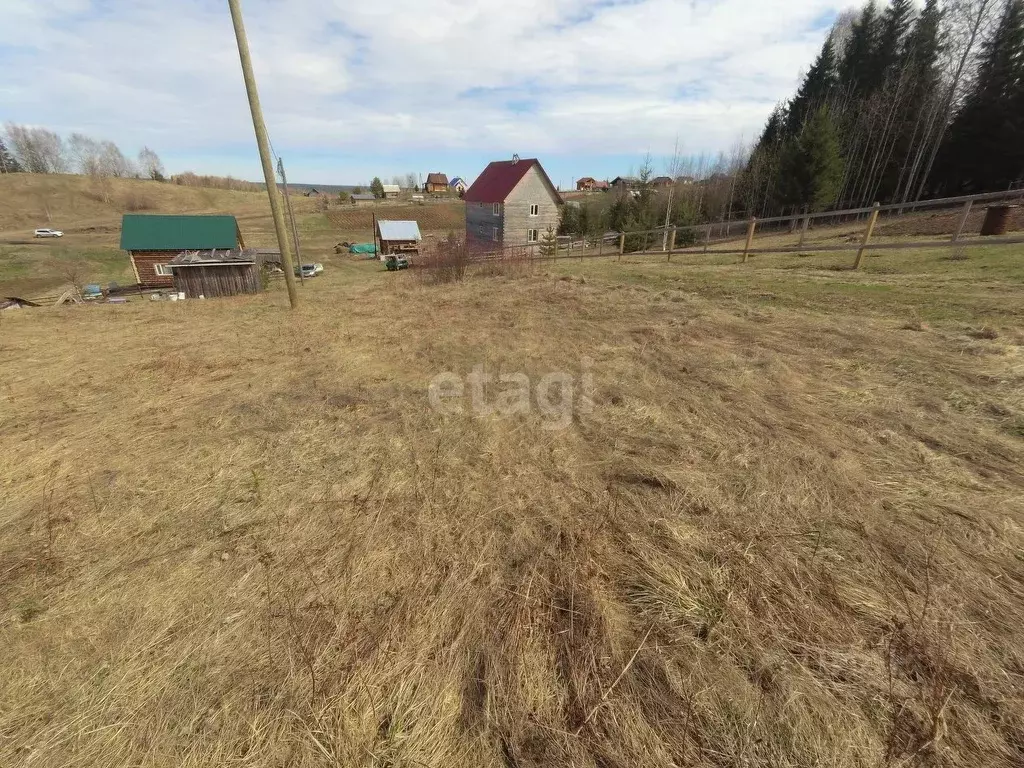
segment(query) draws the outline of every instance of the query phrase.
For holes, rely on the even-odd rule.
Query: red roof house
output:
[[[491,162],[464,194],[467,241],[477,244],[494,243],[504,246],[537,244],[547,228],[557,229],[562,198],[537,159],[521,159],[514,155],[512,160]]]

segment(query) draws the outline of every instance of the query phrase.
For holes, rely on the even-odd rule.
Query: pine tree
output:
[[[938,171],[952,188],[970,192],[1004,189],[1024,174],[1024,93],[1024,0],[1008,0],[994,37],[984,45],[982,61],[977,75],[975,88],[964,103],[951,125],[948,139],[942,150]]]
[[[374,177],[370,185],[370,191],[376,198],[380,199],[384,197],[384,191],[382,182],[379,177]]]
[[[784,185],[784,201],[795,206],[806,206],[812,211],[820,211],[835,203],[842,183],[843,167],[838,134],[828,108],[823,106],[808,119],[799,138],[790,142],[784,150],[780,170]]]
[[[831,34],[825,41],[822,48],[807,74],[797,93],[790,103],[785,123],[786,133],[791,137],[798,136],[806,118],[824,104],[837,84],[836,70],[837,64],[833,40]]]
[[[23,171],[17,160],[9,150],[4,142],[2,137],[0,137],[0,173],[17,173]]]

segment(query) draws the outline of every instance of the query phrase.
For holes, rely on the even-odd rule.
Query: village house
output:
[[[464,194],[467,242],[476,247],[525,245],[538,242],[549,227],[556,230],[559,222],[559,207],[563,202],[557,190],[537,159],[521,159],[516,155],[511,160],[491,162]]]
[[[439,172],[429,173],[423,191],[429,194],[447,193],[449,181],[447,175]]]
[[[210,251],[214,249],[234,250],[245,246],[235,217],[228,215],[157,215],[127,214],[123,216],[120,247],[129,253],[132,269],[138,285],[144,289],[173,288],[173,272],[170,265],[174,258],[184,251]]]
[[[576,181],[576,187],[577,191],[607,191],[611,185],[606,181],[600,181],[590,177],[583,177]]]
[[[383,199],[392,200],[398,199],[401,191],[399,185],[393,184],[382,184],[383,194]]]
[[[361,206],[372,205],[377,199],[372,193],[355,193],[350,195],[350,201],[352,205]]]
[[[659,176],[651,179],[650,183],[653,188],[666,188],[673,185],[674,183],[672,178],[667,176]]]
[[[449,189],[459,195],[463,195],[468,187],[467,183],[460,177],[453,177],[449,182]]]
[[[638,185],[638,179],[634,177],[617,177],[611,181],[610,186],[613,188],[631,190],[635,189]]]

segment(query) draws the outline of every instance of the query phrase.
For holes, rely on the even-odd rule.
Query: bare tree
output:
[[[952,0],[947,4],[945,19],[950,42],[947,66],[951,66],[948,87],[940,109],[935,110],[932,121],[938,130],[929,130],[925,136],[931,140],[931,147],[921,173],[914,199],[919,200],[923,194],[942,141],[954,116],[954,108],[963,96],[962,87],[965,83],[965,73],[974,68],[980,44],[995,21],[997,0]],[[920,160],[919,156],[912,167],[904,196],[904,202],[909,197],[911,186],[915,180]]]
[[[392,177],[391,184],[401,187],[402,182],[402,178],[398,175],[396,175]]]
[[[415,191],[418,187],[417,178],[417,174],[414,172],[410,172],[405,175],[405,188],[410,189]]]
[[[135,169],[131,161],[127,159],[116,144],[111,141],[102,141],[101,148],[100,163],[102,175],[120,178],[128,178],[135,175]]]
[[[43,128],[22,126],[12,123],[6,123],[6,130],[11,150],[23,168],[30,173],[66,173],[69,169],[66,146],[58,134]]]
[[[72,133],[68,140],[68,148],[71,162],[76,171],[84,175],[96,175],[100,169],[101,148],[100,143],[89,137],[79,133]]]
[[[145,177],[159,181],[163,181],[165,177],[165,172],[164,167],[159,157],[156,152],[148,147],[143,147],[138,154],[138,171]]]

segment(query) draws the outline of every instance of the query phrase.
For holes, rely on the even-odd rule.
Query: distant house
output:
[[[444,193],[448,191],[449,180],[445,173],[436,172],[434,173],[429,173],[423,191],[429,194]]]
[[[320,197],[320,192],[315,188],[311,188],[304,193],[304,196],[309,197]]]
[[[384,199],[398,199],[401,190],[399,185],[391,184],[383,184],[382,186]]]
[[[596,190],[607,191],[611,185],[606,181],[599,181],[591,177],[583,177],[576,181],[576,187],[577,191],[594,191]]]
[[[375,195],[368,193],[350,194],[350,201],[352,205],[360,206],[371,205],[376,201]]]
[[[450,190],[460,195],[464,194],[469,185],[460,177],[453,177],[448,184]]]
[[[631,190],[636,188],[639,183],[638,179],[634,177],[616,177],[610,184],[611,187]]]
[[[263,290],[259,272],[259,258],[256,250],[222,250],[212,249],[208,251],[186,251],[177,255],[169,264],[173,274],[174,289],[185,294],[186,298],[211,298],[244,294],[255,294]]]
[[[690,176],[679,176],[676,180],[677,183],[681,185],[692,185],[695,181],[694,177]]]
[[[128,252],[137,284],[142,288],[172,288],[173,274],[170,264],[177,255],[185,251],[233,250],[244,246],[235,216],[226,215],[153,215],[127,214],[123,216],[120,248]]]
[[[380,252],[382,256],[394,253],[416,252],[422,239],[417,221],[407,221],[385,220],[378,219],[376,223],[378,236],[380,243]]]
[[[559,207],[563,202],[557,190],[537,159],[522,159],[515,155],[511,160],[491,162],[465,193],[466,241],[479,248],[494,244],[505,246],[525,245],[538,242],[548,227],[557,228],[559,221]]]
[[[666,176],[660,176],[652,179],[651,178],[650,185],[656,188],[666,188],[673,185],[673,178]]]

